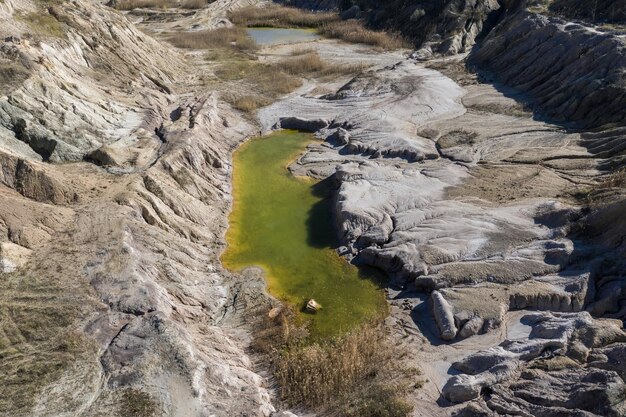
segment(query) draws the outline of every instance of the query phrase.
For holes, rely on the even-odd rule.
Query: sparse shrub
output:
[[[270,104],[277,98],[294,90],[302,84],[299,79],[281,72],[271,65],[267,64],[262,64],[255,61],[236,61],[222,64],[216,71],[216,75],[224,81],[242,81],[250,85],[249,91],[254,91],[254,95],[248,92],[240,93],[235,92],[225,95],[225,100],[238,110],[249,113]]]
[[[313,48],[295,48],[297,49],[293,49],[290,53],[291,56],[297,56],[304,55],[310,53],[316,53],[316,50]]]
[[[361,397],[357,397],[347,404],[343,416],[348,417],[406,417],[410,415],[414,407],[402,398],[403,387],[388,387],[380,385],[375,385],[368,389],[367,396]]]
[[[299,87],[301,83],[299,79],[290,76],[276,69],[273,65],[260,63],[256,61],[237,61],[225,63],[216,69],[216,75],[221,79],[225,81],[245,80],[253,84],[256,93],[275,97],[289,93]]]

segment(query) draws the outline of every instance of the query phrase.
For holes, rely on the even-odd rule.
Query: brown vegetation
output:
[[[0,409],[3,415],[19,415],[20,411],[28,410],[36,403],[40,390],[59,378],[83,355],[95,354],[96,348],[83,337],[73,331],[71,326],[79,313],[79,308],[74,304],[74,300],[57,287],[57,276],[50,272],[42,278],[26,272],[3,275],[0,285],[0,323],[2,323],[0,334],[0,373],[3,377],[3,385],[0,391]],[[48,280],[50,276],[54,276],[53,284]]]
[[[241,91],[242,84],[225,95],[225,99],[234,107],[245,112],[251,112],[261,107],[268,105],[281,96],[292,92],[301,85],[301,77],[323,77],[333,75],[344,75],[355,74],[365,68],[360,65],[332,65],[321,59],[315,51],[308,51],[285,59],[273,64],[266,64],[241,55],[230,57],[218,51],[212,51],[210,58],[218,58],[219,66],[215,69],[215,73],[219,80],[226,82],[239,81],[248,85],[244,92]]]
[[[234,48],[241,51],[252,51],[259,48],[252,38],[249,37],[245,29],[234,27],[225,27],[212,30],[208,30],[193,32],[184,32],[178,33],[170,37],[169,41],[179,48],[194,49],[229,48]]]
[[[194,9],[200,9],[213,1],[210,0],[121,0],[113,2],[113,7],[119,10],[131,10],[143,8],[159,8],[164,9],[171,8]]]
[[[362,22],[357,20],[349,20],[345,21],[335,22],[323,25],[318,29],[320,34],[327,37],[334,38],[353,43],[360,43],[375,46],[375,47],[388,50],[397,49],[409,46],[403,38],[398,35],[393,35],[385,32],[375,31],[365,28]]]
[[[615,188],[626,188],[626,168],[622,168],[615,171],[608,175],[600,185],[600,188],[604,189]]]
[[[322,415],[357,417],[405,417],[410,414],[413,408],[404,398],[410,388],[419,385],[418,369],[401,370],[394,364],[396,353],[383,328],[375,324],[368,324],[340,337],[327,341],[309,341],[306,330],[294,324],[294,313],[287,309],[265,323],[257,333],[253,348],[268,357],[283,401],[291,407],[303,406]]]
[[[286,73],[292,75],[314,75],[318,76],[339,75],[355,74],[363,70],[367,66],[359,64],[344,65],[336,65],[330,64],[321,58],[316,51],[308,51],[283,60],[274,65],[278,68]]]
[[[32,32],[32,34],[45,37],[54,37],[61,38],[66,36],[66,28],[64,24],[57,19],[57,17],[51,14],[49,10],[43,10],[34,12],[18,17],[28,25]]]
[[[232,27],[212,30],[171,34],[168,38],[171,43],[180,48],[207,50],[206,59],[216,63],[214,71],[218,81],[232,84],[232,88],[225,88],[224,99],[237,109],[249,113],[270,104],[278,98],[295,90],[301,85],[301,77],[325,77],[333,75],[346,75],[355,74],[364,69],[364,65],[357,64],[347,65],[334,65],[325,61],[312,49],[302,49],[294,51],[292,55],[276,63],[270,64],[259,62],[252,53],[259,48],[243,27]],[[203,82],[208,83],[215,82],[204,78]]]
[[[157,411],[157,405],[149,394],[140,390],[132,388],[128,388],[124,390],[121,403],[122,415],[126,417],[150,417],[156,415]]]
[[[301,81],[297,78],[276,70],[272,65],[259,63],[258,61],[246,59],[242,59],[224,62],[217,68],[215,72],[218,78],[223,81],[241,81],[250,86],[243,91],[236,89],[224,95],[224,98],[232,105],[239,110],[246,112],[252,112],[261,107],[268,105],[279,97],[286,94],[290,93],[301,85]]]

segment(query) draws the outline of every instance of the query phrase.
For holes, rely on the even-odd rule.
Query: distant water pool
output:
[[[268,46],[281,44],[305,42],[320,39],[320,37],[314,30],[308,29],[294,29],[272,28],[250,28],[246,30],[250,36],[254,39],[256,43],[262,46]]]
[[[294,177],[286,168],[314,139],[312,135],[291,131],[281,131],[270,135],[250,140],[236,151],[233,158],[234,168],[233,186],[234,204],[227,236],[228,247],[222,258],[224,265],[231,270],[240,270],[245,267],[258,266],[264,270],[269,292],[276,297],[301,309],[310,297],[322,305],[322,309],[314,315],[300,313],[300,320],[307,320],[313,337],[330,337],[347,331],[369,320],[381,317],[388,311],[383,291],[379,287],[380,278],[374,271],[357,268],[338,256],[333,249],[338,244],[333,225],[330,189],[326,184],[306,178]]]

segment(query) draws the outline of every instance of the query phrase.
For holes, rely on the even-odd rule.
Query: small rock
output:
[[[350,139],[350,133],[346,130],[340,127],[335,132],[329,136],[328,135],[327,141],[333,144],[335,144],[339,146],[348,144]]]
[[[275,307],[269,310],[271,311],[268,312],[268,316],[270,319],[274,319],[275,318],[281,313],[282,309],[281,307]]]
[[[323,307],[313,299],[310,299],[307,303],[305,307],[306,311],[310,312],[315,313],[321,309]]]

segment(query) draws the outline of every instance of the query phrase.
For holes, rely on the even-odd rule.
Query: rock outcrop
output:
[[[44,7],[42,1],[0,1],[0,82],[0,195],[0,271],[0,346],[1,354],[0,415],[7,416],[79,415],[84,416],[131,416],[139,409],[147,415],[223,416],[244,415],[267,416],[274,412],[269,393],[245,350],[250,337],[242,322],[242,313],[269,305],[260,276],[234,275],[222,269],[219,262],[230,199],[230,151],[256,130],[209,91],[199,89],[181,54],[137,29],[125,16],[97,2],[69,1]]]
[[[626,105],[626,45],[624,39],[612,33],[603,33],[585,25],[569,22],[557,17],[548,17],[521,10],[511,13],[491,31],[479,47],[472,51],[469,60],[470,65],[489,71],[496,80],[528,96],[540,113],[555,121],[590,128],[613,124],[624,125],[626,116],[623,110]]]
[[[443,396],[453,402],[464,402],[483,398],[457,413],[456,416],[473,415],[549,415],[618,416],[623,414],[626,397],[626,385],[623,379],[624,369],[615,360],[625,349],[626,334],[622,329],[621,323],[616,321],[594,321],[588,313],[537,313],[523,317],[522,321],[532,327],[528,340],[508,340],[496,347],[473,354],[451,366],[461,373],[450,378],[443,390]]]

